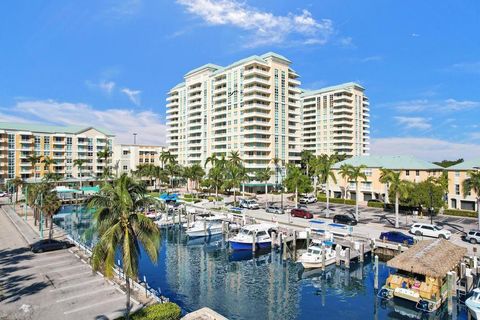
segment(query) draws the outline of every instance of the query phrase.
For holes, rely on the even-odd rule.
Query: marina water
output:
[[[373,287],[374,279],[373,265],[368,257],[363,264],[358,262],[352,263],[350,270],[330,265],[324,273],[320,271],[304,271],[300,264],[289,261],[283,261],[280,252],[270,251],[257,253],[254,257],[251,252],[233,252],[229,250],[228,244],[222,236],[210,239],[200,238],[190,239],[179,229],[162,229],[158,263],[154,265],[143,251],[140,261],[140,280],[146,278],[148,284],[175,303],[179,304],[184,311],[190,312],[206,306],[231,319],[351,319],[467,319],[465,307],[461,305],[454,305],[453,314],[449,316],[446,309],[446,304],[435,314],[423,314],[415,310],[412,304],[400,301],[387,301],[377,298]],[[80,209],[72,206],[64,206],[57,216],[56,222],[76,239],[84,239],[85,230],[89,229],[91,215]],[[391,270],[383,263],[379,264],[379,284],[383,284]]]

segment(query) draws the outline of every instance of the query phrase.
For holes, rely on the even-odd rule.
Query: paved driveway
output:
[[[114,319],[122,314],[125,306],[126,295],[99,275],[92,272],[91,268],[74,254],[72,249],[61,250],[39,254],[34,254],[27,249],[25,241],[19,234],[12,223],[6,215],[4,211],[0,210],[0,319]]]

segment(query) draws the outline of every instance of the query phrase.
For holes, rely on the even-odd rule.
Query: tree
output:
[[[9,182],[13,185],[15,192],[15,203],[19,202],[18,201],[18,197],[19,187],[23,185],[24,183],[24,182],[21,178],[17,176]]]
[[[92,260],[92,266],[95,271],[101,270],[108,279],[112,277],[115,264],[115,258],[118,253],[121,257],[122,265],[126,280],[126,304],[125,317],[129,320],[130,304],[130,279],[138,278],[138,268],[141,244],[152,261],[156,264],[158,257],[158,250],[160,242],[160,235],[158,227],[142,213],[140,209],[156,202],[153,198],[146,196],[146,188],[123,173],[119,178],[110,183],[103,184],[99,193],[93,196],[87,201],[88,207],[95,210],[94,219],[99,240],[93,249]]]
[[[137,170],[133,173],[138,177],[143,178],[143,177],[148,178],[151,182],[153,179],[153,188],[155,191],[156,187],[156,180],[159,175],[159,170],[161,170],[162,169],[158,167],[153,164],[141,164],[137,166]]]
[[[215,153],[212,153],[212,155],[208,157],[207,158],[205,161],[204,167],[206,168],[209,162],[210,164],[211,162],[212,167],[215,166],[218,160],[218,159]]]
[[[189,177],[194,183],[194,189],[198,191],[199,184],[201,179],[205,176],[205,172],[201,165],[197,164],[193,164],[193,165],[189,167]]]
[[[108,160],[112,153],[112,152],[108,146],[106,148],[102,150],[97,152],[97,156],[100,161],[100,162],[104,164],[102,175],[102,177],[105,181],[112,177],[110,167],[108,164]]]
[[[480,230],[480,171],[468,171],[468,178],[464,180],[462,184],[464,197],[465,197],[471,192],[475,193],[476,197],[477,214],[478,222],[478,227]]]
[[[240,157],[239,151],[231,151],[228,157],[229,162],[233,165],[237,166],[241,166],[242,164],[242,159]]]
[[[172,164],[176,162],[176,157],[168,151],[162,151],[160,155],[159,159],[161,163],[161,167],[164,168],[168,164]]]
[[[39,155],[38,156],[34,155],[30,155],[32,156],[28,156],[27,161],[31,163],[33,175],[36,182],[36,177],[35,172],[36,172],[35,168],[37,163],[40,163],[43,157]]]
[[[334,183],[338,183],[337,182],[333,169],[333,165],[335,164],[335,157],[326,155],[321,155],[316,162],[315,174],[316,172],[318,178],[322,184],[325,184],[326,188],[326,196],[327,200],[326,207],[327,212],[326,213],[326,217],[329,217],[329,203],[330,193],[329,182],[330,178]]]
[[[409,196],[412,186],[410,182],[406,180],[401,179],[401,171],[394,171],[390,170],[386,172],[384,177],[383,177],[382,181],[389,184],[389,192],[395,196],[395,228],[399,228],[399,204],[400,198],[406,198]]]
[[[218,192],[219,188],[221,188],[224,182],[224,174],[223,170],[219,167],[216,166],[212,168],[209,171],[207,176],[210,182],[212,187],[215,188],[215,199],[219,198],[218,197]]]
[[[348,175],[348,177],[350,181],[354,181],[356,189],[355,200],[355,218],[358,222],[359,218],[359,207],[358,209],[359,195],[360,191],[359,190],[359,180],[360,178],[367,182],[367,177],[364,172],[364,170],[366,167],[365,165],[361,165],[359,166],[351,166]]]
[[[269,168],[265,168],[257,171],[256,170],[255,179],[260,182],[265,182],[265,206],[267,207],[268,200],[267,202],[268,196],[268,182],[270,179],[273,173],[271,169]]]
[[[182,167],[178,164],[174,162],[168,162],[165,167],[165,169],[164,169],[167,174],[169,178],[171,188],[173,191],[174,185],[174,181],[175,177],[180,176],[181,176],[182,171]]]
[[[349,184],[350,174],[352,170],[353,166],[348,164],[344,164],[340,166],[340,168],[339,173],[344,180],[345,181],[344,194],[344,199],[347,199],[347,195]]]
[[[46,158],[45,156],[41,162],[44,164],[44,169],[48,170],[47,171],[47,173],[49,173],[52,171],[50,170],[51,166],[52,165],[56,163],[56,161],[51,158],[47,156]]]
[[[462,158],[460,158],[456,160],[443,160],[440,162],[432,162],[435,164],[444,168],[447,168],[454,165],[464,162],[464,159]]]
[[[301,166],[305,173],[307,177],[310,177],[311,172],[310,171],[312,161],[316,160],[314,155],[311,151],[307,150],[302,150],[300,154],[301,160]]]
[[[78,167],[79,173],[78,175],[80,179],[80,188],[82,188],[82,183],[83,177],[82,170],[85,163],[87,163],[87,160],[85,159],[75,159],[73,162],[74,167]]]
[[[58,210],[61,206],[62,205],[61,201],[58,197],[56,192],[50,189],[43,194],[43,202],[42,209],[46,216],[47,217],[46,222],[49,221],[50,223],[49,235],[49,239],[51,240],[53,235],[53,216]]]
[[[284,181],[286,187],[289,192],[294,192],[295,196],[295,201],[296,207],[298,204],[298,192],[302,193],[309,192],[312,188],[310,179],[302,172],[300,168],[299,168],[293,164],[287,164],[287,175]]]
[[[383,183],[385,186],[385,191],[384,202],[385,206],[388,202],[389,198],[389,176],[394,172],[390,169],[380,168],[380,173],[379,182]]]
[[[281,165],[282,166],[283,164],[283,162],[280,158],[276,157],[275,157],[270,161],[274,164],[275,168],[276,184],[277,189],[278,187],[279,181],[278,177],[278,173]]]
[[[240,188],[241,184],[244,180],[245,178],[243,168],[232,164],[231,164],[227,166],[227,170],[225,176],[225,180],[223,186],[225,189],[232,190],[233,188],[234,200],[234,206],[236,203],[236,190]]]

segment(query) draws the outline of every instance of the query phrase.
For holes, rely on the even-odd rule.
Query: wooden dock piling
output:
[[[335,261],[337,266],[340,266],[341,260],[340,253],[341,255],[341,250],[342,250],[340,245],[337,245],[335,248],[336,254]]]
[[[345,253],[345,266],[346,268],[350,268],[350,248],[346,248]]]
[[[322,244],[322,271],[325,271],[326,265],[325,267],[326,261],[326,252],[325,245]]]
[[[252,252],[255,253],[256,249],[256,238],[257,234],[255,230],[254,229],[252,236],[253,240],[252,238]]]
[[[374,289],[378,290],[378,282],[379,268],[379,259],[378,255],[375,255],[374,260]]]
[[[365,248],[365,247],[364,243],[361,243],[360,246],[360,251],[359,260],[360,262],[364,262]]]

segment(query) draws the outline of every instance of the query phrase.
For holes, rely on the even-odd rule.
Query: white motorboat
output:
[[[466,300],[465,304],[468,308],[469,309],[471,314],[475,319],[480,320],[480,289],[476,287],[473,291],[473,295]]]
[[[254,240],[256,248],[261,249],[271,248],[271,233],[276,227],[275,225],[264,223],[259,224],[247,225],[241,228],[238,234],[228,240],[232,249],[235,250],[252,250]]]
[[[222,234],[223,230],[222,219],[218,217],[214,216],[212,217],[208,217],[200,220],[196,220],[191,227],[187,228],[186,232],[189,237],[209,237],[215,235]]]
[[[298,260],[302,265],[306,269],[321,268],[325,262],[325,266],[327,266],[335,263],[336,259],[336,252],[331,241],[318,241],[314,240],[308,248],[306,253],[302,254]],[[325,257],[322,256],[325,254]]]

